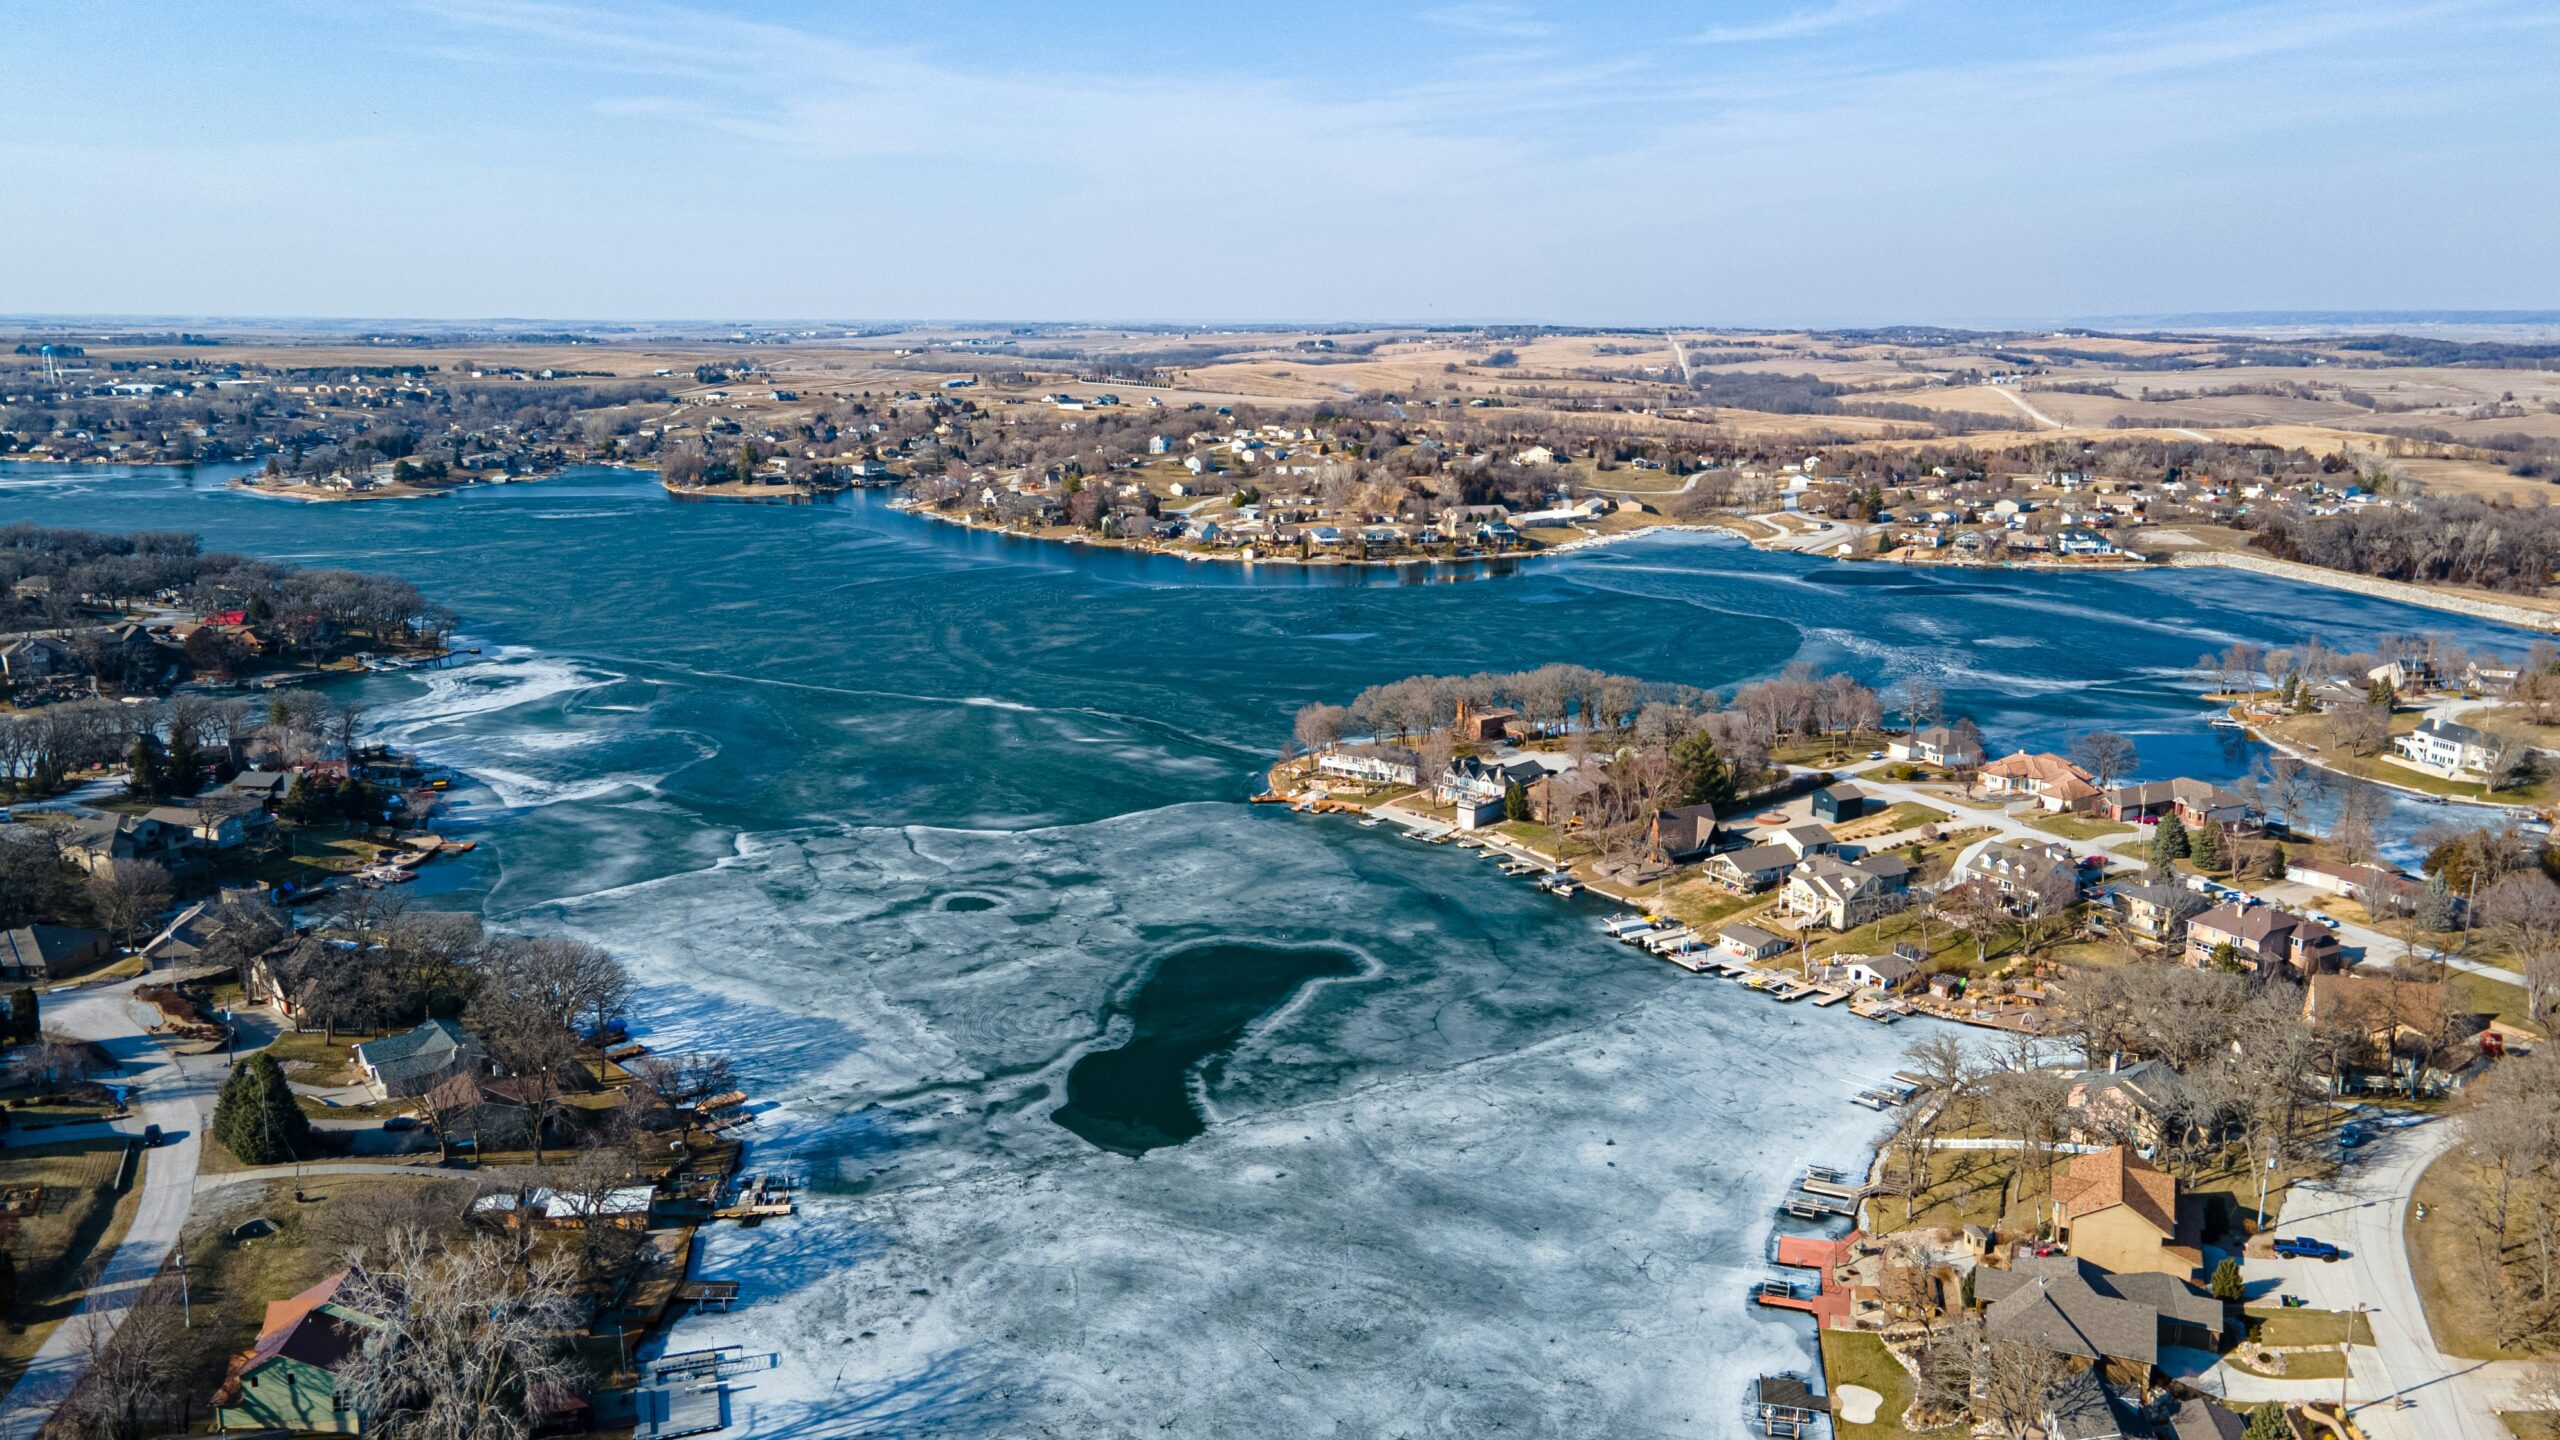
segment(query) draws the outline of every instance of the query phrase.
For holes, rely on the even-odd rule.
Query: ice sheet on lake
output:
[[[1856,1163],[1877,1121],[1848,1103],[1853,1081],[1889,1071],[1900,1036],[1684,974],[1595,937],[1595,914],[1493,879],[1480,860],[1326,823],[1199,804],[1025,834],[856,829],[751,837],[721,866],[565,902],[544,918],[615,944],[655,985],[652,1018],[668,1041],[743,1049],[769,1102],[752,1168],[797,1168],[816,1182],[796,1220],[710,1235],[699,1273],[741,1281],[751,1305],[684,1321],[669,1343],[780,1349],[784,1363],[733,1399],[757,1435],[1722,1435],[1751,1373],[1806,1363],[1802,1329],[1745,1308],[1778,1197],[1806,1160]],[[1209,938],[1337,943],[1373,961],[1373,978],[1328,984],[1238,1047],[1203,1138],[1135,1160],[1097,1150],[1049,1122],[1068,1064],[1109,1033],[1106,1015],[1158,955]],[[993,907],[944,910],[954,893]]]

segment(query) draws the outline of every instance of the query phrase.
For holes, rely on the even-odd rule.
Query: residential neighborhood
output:
[[[2316,1428],[2343,1377],[2354,1423],[2372,1436],[2446,1433],[2383,1423],[2359,1399],[2386,1373],[2353,1311],[2341,1316],[2252,1277],[2330,1242],[2281,1222],[2380,1157],[2422,1144],[2440,1169],[2468,1164],[2467,1097],[2539,1080],[2560,1055],[2542,1044],[2560,987],[2560,889],[2546,869],[2545,830],[2498,818],[2449,835],[2416,874],[2386,864],[2349,829],[2320,833],[2298,820],[2314,768],[2232,782],[2145,773],[2131,741],[2093,731],[2064,754],[2015,749],[1995,760],[1962,721],[1892,731],[1851,695],[1820,718],[1824,676],[1797,677],[1809,707],[1773,735],[1753,735],[1749,717],[1784,701],[1746,691],[1721,707],[1670,715],[1610,678],[1566,672],[1411,681],[1300,715],[1300,751],[1272,768],[1266,801],[1476,853],[1570,905],[1591,896],[1626,909],[1601,931],[1675,968],[1870,1024],[1947,1020],[1996,1040],[1915,1042],[1896,1080],[1859,1097],[1897,1123],[1863,1180],[1814,1168],[1780,1208],[1779,1268],[1758,1299],[1813,1314],[1822,1326],[1828,1381],[1766,1379],[1754,1422],[1779,1435],[1866,1389],[1895,1398],[1915,1431],[1959,1416],[2015,1434],[2237,1436],[2269,1404]],[[1384,725],[1392,742],[1355,738],[1364,716]],[[1851,1233],[1795,1228],[1837,1218]]]

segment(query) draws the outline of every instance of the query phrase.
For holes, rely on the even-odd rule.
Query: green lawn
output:
[[[75,1308],[82,1293],[81,1273],[92,1256],[111,1250],[120,1241],[138,1204],[139,1182],[119,1192],[115,1187],[129,1142],[100,1140],[0,1150],[0,1189],[23,1207],[16,1213],[17,1233],[9,1247],[20,1266],[16,1297],[0,1327],[0,1383],[12,1382],[47,1336]]]
[[[1875,814],[1859,818],[1835,830],[1842,838],[1853,840],[1894,833],[1927,825],[1944,824],[1951,819],[1949,812],[1916,802],[1906,801],[1896,803]]]
[[[1501,834],[1549,857],[1561,857],[1562,835],[1554,826],[1527,821],[1505,821],[1494,827]]]
[[[2028,821],[2029,827],[2075,841],[2088,841],[2132,834],[2136,827],[2077,815],[2053,814]]]
[[[1889,1352],[1880,1337],[1863,1331],[1823,1330],[1819,1339],[1825,1374],[1824,1390],[1835,1396],[1844,1385],[1862,1386],[1884,1397],[1877,1410],[1875,1424],[1855,1425],[1834,1418],[1834,1433],[1841,1440],[1883,1440],[1908,1434],[1901,1424],[1901,1416],[1912,1400],[1912,1377]]]
[[[2526,991],[2522,986],[2457,970],[2447,970],[2446,977],[2449,998],[2460,1010],[2493,1015],[2500,1021],[2540,1033],[2544,1027],[2530,1020],[2525,1013]]]
[[[2335,1345],[2345,1336],[2350,1344],[2372,1346],[2375,1342],[2368,1316],[2357,1312],[2342,1312],[2302,1308],[2250,1307],[2245,1312],[2251,1339],[2270,1346]]]
[[[334,1043],[329,1043],[321,1031],[287,1031],[279,1035],[264,1051],[286,1069],[289,1079],[309,1085],[332,1087],[354,1084],[362,1077],[354,1062],[354,1047],[370,1036],[340,1030]]]
[[[2288,1353],[2285,1357],[2285,1369],[2282,1375],[2270,1377],[2291,1380],[2337,1380],[2347,1373],[2345,1360],[2335,1349]],[[2235,1358],[2228,1361],[2234,1368],[2250,1374],[2267,1375],[2271,1373],[2243,1364]]]

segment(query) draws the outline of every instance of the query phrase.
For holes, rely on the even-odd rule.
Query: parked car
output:
[[[396,1115],[384,1120],[381,1127],[385,1132],[402,1132],[417,1129],[419,1122],[416,1116]]]
[[[2316,1259],[2333,1263],[2345,1257],[2345,1252],[2333,1244],[2308,1237],[2278,1238],[2273,1245],[2274,1253],[2280,1257],[2292,1259]]]
[[[142,1145],[147,1148],[156,1148],[164,1143],[164,1133],[162,1127],[156,1124],[147,1125],[142,1135]]]

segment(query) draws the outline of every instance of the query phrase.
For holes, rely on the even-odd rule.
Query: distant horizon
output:
[[[1997,334],[2064,329],[2119,334],[2165,329],[2338,328],[2462,326],[2475,328],[2560,326],[2560,310],[2419,310],[2385,309],[2248,310],[2113,316],[1954,321],[1864,321],[1745,324],[1687,320],[1623,324],[1496,317],[1307,319],[1214,317],[1151,319],[1097,317],[1046,319],[992,317],[660,316],[619,318],[571,315],[293,315],[289,314],[0,312],[0,327],[242,326],[383,332],[401,326],[474,333],[487,328],[556,327],[613,330],[698,330],[724,327],[865,329],[878,331],[991,329],[1275,332],[1514,328],[1570,332],[1873,333],[1904,331]]]
[[[2559,10],[2537,0],[2091,0],[1706,0],[1468,0],[1202,8],[1139,0],[1102,7],[652,3],[474,0],[381,7],[233,7],[108,0],[21,12],[0,58],[0,171],[22,203],[0,235],[0,311],[52,314],[343,317],[993,315],[1033,324],[1101,315],[1172,317],[1142,324],[1334,324],[1339,316],[1639,328],[1871,328],[1898,323],[1998,330],[2111,317],[2323,312],[2560,310],[2548,238],[2560,232]]]

